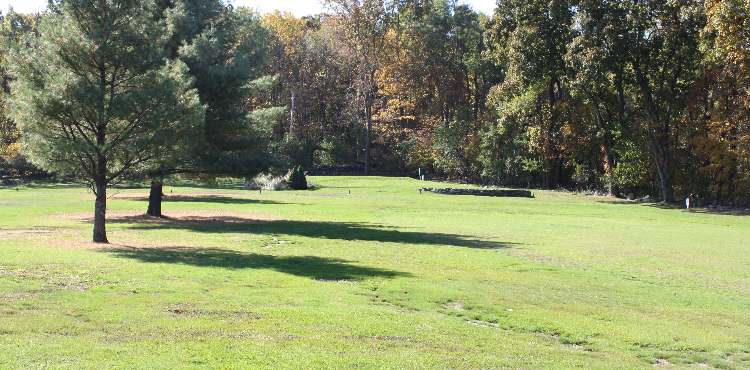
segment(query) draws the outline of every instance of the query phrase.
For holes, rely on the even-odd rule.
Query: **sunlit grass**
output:
[[[399,178],[317,177],[315,191],[248,192],[231,182],[220,188],[195,187],[187,183],[168,184],[163,209],[168,219],[160,221],[144,217],[147,189],[113,189],[108,205],[109,247],[90,244],[93,199],[85,187],[61,184],[40,184],[0,191],[0,368],[366,368],[550,368],[633,369],[661,367],[750,368],[750,248],[748,215],[715,213],[554,192],[534,191],[536,198],[496,198],[418,193],[424,182]]]

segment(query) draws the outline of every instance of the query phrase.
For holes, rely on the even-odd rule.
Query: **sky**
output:
[[[297,17],[313,14],[321,13],[323,8],[319,1],[315,0],[233,0],[232,2],[235,7],[244,6],[254,8],[264,12],[269,12],[276,9],[293,13]],[[42,11],[46,8],[47,0],[0,0],[0,9],[3,13],[7,13],[9,5],[13,7],[14,11],[18,13],[33,13],[38,11]],[[457,2],[471,5],[475,10],[484,13],[488,15],[492,15],[496,0],[460,0]]]

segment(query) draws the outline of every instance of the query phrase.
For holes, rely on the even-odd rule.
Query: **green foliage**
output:
[[[725,202],[746,203],[750,186],[748,105],[748,5],[742,1],[636,0],[500,0],[491,19],[454,0],[325,0],[331,14],[299,18],[278,12],[258,17],[250,9],[225,6],[218,0],[157,1],[152,18],[163,20],[173,31],[159,43],[169,59],[185,62],[206,108],[205,130],[196,140],[163,153],[147,169],[153,179],[176,172],[192,172],[194,177],[207,181],[223,176],[250,177],[297,163],[309,168],[319,165],[370,165],[371,157],[379,171],[401,172],[427,167],[442,174],[497,184],[606,190],[613,195],[621,194],[619,187],[656,194],[657,183],[664,200],[695,194]],[[2,46],[24,34],[33,33],[40,18],[12,13],[4,19]],[[3,147],[18,139],[13,120],[4,120],[0,111]],[[283,138],[293,130],[295,139]],[[5,86],[10,76],[3,72]],[[141,168],[130,174],[143,175]]]
[[[532,186],[540,184],[542,165],[542,157],[539,152],[540,129],[534,124],[539,112],[540,107],[539,98],[544,87],[538,84],[531,87],[525,91],[512,80],[509,80],[495,88],[492,93],[493,104],[497,106],[497,122],[493,124],[488,124],[481,133],[481,139],[480,150],[478,158],[482,165],[482,178],[489,183],[510,186]]]
[[[625,142],[619,149],[621,161],[615,169],[613,173],[615,182],[619,185],[625,188],[638,193],[642,193],[644,189],[647,189],[650,184],[651,173],[649,163],[649,158],[643,150],[631,142]]]
[[[450,178],[469,178],[478,172],[476,166],[478,150],[478,138],[475,134],[475,123],[470,120],[457,118],[438,126],[434,131],[433,141],[434,141],[433,149],[437,154],[434,165],[446,173]]]
[[[151,1],[125,0],[116,4],[104,1],[65,0],[59,4],[58,13],[46,16],[39,27],[41,38],[26,36],[13,51],[11,72],[15,80],[11,85],[12,97],[9,104],[13,118],[23,133],[22,148],[32,162],[45,170],[73,176],[89,181],[97,197],[94,239],[99,242],[107,242],[104,226],[107,187],[118,182],[126,172],[141,171],[155,159],[169,154],[202,129],[204,110],[187,74],[187,68],[181,61],[164,63],[164,46],[170,36],[167,23],[154,21],[156,9]]]
[[[147,170],[146,175],[153,181],[148,214],[160,217],[161,185],[167,176],[180,173],[205,183],[215,183],[219,177],[239,177],[250,178],[268,169],[278,162],[270,153],[268,148],[271,126],[285,110],[280,107],[260,107],[252,101],[253,96],[271,88],[278,80],[273,76],[261,77],[268,51],[268,34],[254,14],[243,8],[236,11],[230,6],[225,7],[220,0],[186,0],[188,1],[160,3],[159,8],[164,18],[171,22],[174,32],[164,47],[169,58],[186,64],[195,84],[201,103],[206,107],[203,130],[179,149],[158,157]]]
[[[300,138],[294,135],[285,135],[282,141],[276,144],[275,150],[277,155],[285,162],[289,164],[299,164],[306,168],[313,168],[316,151],[320,149],[320,147],[314,138]]]
[[[302,167],[298,165],[292,169],[288,176],[287,183],[289,187],[293,190],[308,190],[308,185],[306,177],[305,172]]]
[[[546,188],[555,188],[559,186],[569,157],[569,151],[566,147],[567,135],[565,128],[571,124],[571,116],[568,111],[570,97],[566,84],[569,69],[565,60],[569,44],[573,38],[573,6],[569,0],[555,0],[548,2],[540,2],[533,0],[503,2],[498,6],[491,27],[492,40],[497,58],[507,63],[506,78],[501,85],[506,92],[506,97],[500,101],[511,101],[516,96],[527,96],[524,100],[534,99],[535,104],[525,122],[538,136],[531,149],[540,157],[542,186]],[[535,96],[528,96],[531,91],[537,92]]]
[[[22,38],[38,36],[38,26],[41,19],[40,14],[28,15],[16,13],[11,8],[5,16],[0,9],[0,176],[16,178],[43,174],[45,173],[29,162],[25,155],[20,150],[20,142],[21,134],[14,120],[10,118],[8,102],[11,90],[10,85],[12,78],[9,69],[10,60],[9,58],[11,50],[15,47]]]
[[[498,124],[497,126],[490,126],[481,132],[481,144],[478,158],[482,165],[482,177],[484,181],[491,184],[511,186],[530,187],[538,184],[540,165],[539,160],[529,148],[529,143],[534,130],[526,130],[522,128]]]
[[[28,160],[20,151],[21,150],[17,142],[6,147],[4,151],[0,152],[0,178],[8,178],[12,179],[33,177],[38,176],[46,176],[47,174],[39,169],[31,163]]]
[[[196,138],[170,156],[162,156],[156,164],[148,170],[150,177],[158,179],[173,173],[187,173],[208,182],[222,176],[251,177],[269,168],[275,161],[267,151],[268,138],[271,126],[283,112],[284,108],[272,107],[258,108],[251,101],[252,97],[272,87],[278,81],[272,76],[262,76],[268,53],[268,34],[254,14],[246,9],[233,10],[217,0],[190,0],[182,2],[159,4],[164,18],[171,22],[175,32],[164,46],[170,58],[185,63],[201,101],[206,108],[204,128]]]
[[[262,23],[271,32],[270,43],[272,61],[266,65],[266,73],[279,75],[279,83],[270,90],[258,96],[257,101],[265,106],[286,106],[290,110],[276,121],[274,132],[277,142],[273,144],[281,148],[277,152],[284,154],[283,147],[288,146],[284,139],[292,127],[293,135],[300,140],[309,140],[331,150],[317,153],[332,156],[320,162],[327,164],[349,164],[358,151],[358,143],[363,140],[352,134],[361,128],[360,112],[350,103],[352,82],[355,72],[355,60],[346,56],[336,31],[332,26],[332,18],[318,16],[298,18],[289,13],[276,12],[263,15]],[[286,158],[289,164],[310,163],[310,152],[293,159]],[[332,146],[322,145],[325,140],[336,144]],[[294,111],[290,111],[294,95]]]
[[[8,110],[4,101],[0,101],[0,154],[5,155],[10,150],[10,146],[19,142],[20,138],[20,132],[16,126],[14,121],[7,117],[6,114]],[[3,94],[0,98],[4,99],[6,94]]]
[[[14,52],[15,60],[11,67],[14,77],[11,105],[13,116],[24,132],[24,148],[33,162],[47,170],[76,175],[106,184],[114,180],[125,171],[135,169],[162,153],[166,153],[184,138],[191,137],[201,122],[202,110],[191,87],[191,80],[185,76],[186,66],[180,62],[164,64],[160,44],[165,41],[166,26],[149,21],[153,14],[148,2],[129,1],[118,7],[101,7],[85,2],[66,1],[61,6],[62,14],[47,17],[41,24],[41,39],[26,38],[31,47],[19,47]]]
[[[674,171],[673,164],[675,152],[674,127],[679,112],[685,109],[686,101],[701,70],[700,32],[705,23],[704,8],[686,0],[657,0],[641,4],[637,2],[627,7],[629,14],[621,22],[635,21],[627,30],[628,48],[626,52],[629,58],[635,84],[640,90],[641,107],[646,118],[644,124],[647,131],[655,166],[660,178],[662,198],[667,202],[674,202]]]

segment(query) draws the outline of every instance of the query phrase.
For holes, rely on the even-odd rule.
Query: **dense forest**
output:
[[[453,0],[325,0],[327,13],[298,18],[288,13],[255,14],[252,10],[228,6],[216,0],[151,1],[143,0],[100,0],[107,4],[135,3],[153,10],[143,19],[163,19],[164,39],[161,64],[178,65],[192,78],[205,111],[181,114],[203,114],[205,122],[236,122],[224,117],[231,112],[264,112],[267,129],[208,129],[202,145],[182,144],[168,148],[172,154],[149,155],[122,172],[157,180],[180,173],[203,177],[256,175],[260,171],[280,171],[296,164],[311,170],[322,166],[345,167],[366,174],[405,174],[424,168],[437,177],[491,185],[594,191],[618,196],[647,195],[670,203],[689,196],[704,203],[746,203],[750,197],[750,2],[739,0],[499,0],[493,15],[487,16]],[[38,174],[39,153],[26,154],[35,137],[13,119],[16,70],[14,59],[22,49],[35,49],[34,39],[45,39],[45,18],[61,17],[70,7],[62,0],[44,14],[3,13],[0,40],[3,94],[0,115],[0,170],[5,178]],[[254,135],[253,159],[262,151],[268,160],[232,167],[231,160],[243,161],[251,156],[225,149],[236,135]],[[224,76],[221,85],[206,87],[220,72],[205,66],[232,63],[246,54],[242,86],[229,86],[237,75]],[[176,159],[176,152],[209,158],[202,161]],[[209,167],[226,162],[220,169]]]

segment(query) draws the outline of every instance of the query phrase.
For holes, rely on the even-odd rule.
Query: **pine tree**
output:
[[[174,20],[176,32],[166,46],[170,58],[184,62],[193,78],[202,104],[206,106],[205,125],[200,137],[182,150],[164,156],[147,172],[152,181],[147,214],[161,217],[162,192],[164,177],[176,173],[191,174],[206,182],[221,176],[251,178],[276,163],[265,149],[266,133],[270,125],[283,112],[284,108],[253,109],[247,102],[256,93],[270,88],[276,81],[273,77],[262,77],[261,73],[265,66],[268,49],[268,35],[256,17],[249,10],[224,7],[220,0],[187,0],[173,4],[166,4],[162,9],[164,17]]]
[[[204,111],[188,77],[186,65],[178,61],[165,63],[165,45],[170,36],[166,21],[156,21],[154,3],[148,0],[64,0],[55,5],[55,13],[46,17],[40,26],[41,38],[29,38],[15,53],[11,70],[16,80],[12,85],[13,97],[10,105],[13,117],[23,131],[23,149],[34,163],[46,170],[72,175],[87,180],[96,197],[93,242],[108,243],[105,224],[107,188],[122,179],[124,174],[141,170],[153,160],[173,150],[201,130]]]

